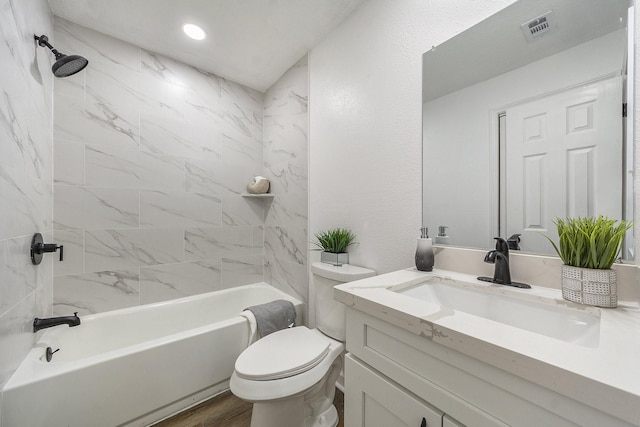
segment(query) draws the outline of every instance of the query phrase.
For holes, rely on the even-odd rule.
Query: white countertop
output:
[[[336,286],[334,293],[335,299],[351,307],[525,379],[636,425],[640,425],[640,310],[636,304],[619,303],[616,309],[591,307],[572,303],[563,299],[559,290],[534,286],[530,289],[521,289],[481,282],[471,275],[436,269],[431,273],[408,269],[385,274]],[[596,346],[588,347],[563,341],[487,319],[451,309],[443,310],[441,306],[388,290],[392,286],[419,283],[434,275],[451,278],[493,293],[557,304],[580,310],[588,310],[600,315],[600,338]]]

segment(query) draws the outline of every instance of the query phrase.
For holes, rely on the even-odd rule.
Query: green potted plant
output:
[[[632,226],[632,222],[611,220],[606,217],[583,217],[562,219],[558,218],[554,223],[557,227],[559,242],[558,246],[546,235],[563,262],[562,271],[562,294],[564,299],[584,304],[605,307],[617,307],[617,271],[610,269],[620,253],[622,241],[627,230]]]
[[[336,228],[323,231],[321,231],[315,234],[316,242],[311,242],[319,248],[316,250],[321,250],[321,262],[339,266],[349,263],[349,256],[347,250],[349,247],[356,243],[355,240],[356,236],[351,230],[344,228]]]

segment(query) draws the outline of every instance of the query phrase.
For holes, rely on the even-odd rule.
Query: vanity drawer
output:
[[[425,337],[416,335],[382,320],[350,308],[347,311],[347,350],[361,360],[422,399],[433,405],[465,425],[488,427],[516,425],[537,427],[544,425],[558,427],[579,425],[584,426],[620,426],[628,424],[586,406],[574,400],[532,383],[485,363],[436,343]]]

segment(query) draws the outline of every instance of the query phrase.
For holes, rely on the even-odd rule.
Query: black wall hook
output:
[[[56,252],[59,248],[60,252],[59,260],[63,262],[63,245],[49,244],[45,244],[42,237],[41,233],[35,233],[32,239],[31,246],[31,251],[30,253],[32,262],[34,265],[38,265],[41,263],[42,259],[44,253]]]

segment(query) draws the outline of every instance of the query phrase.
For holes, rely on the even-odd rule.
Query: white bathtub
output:
[[[237,315],[246,307],[279,299],[288,299],[296,305],[298,324],[302,319],[302,304],[297,300],[264,283],[259,283],[175,300],[81,317],[81,325],[72,328],[62,325],[47,330],[5,386],[1,398],[1,427],[84,427],[145,426],[227,389],[236,358],[248,344],[248,321]],[[54,354],[51,362],[46,362],[45,353],[47,347],[61,350]]]

